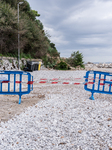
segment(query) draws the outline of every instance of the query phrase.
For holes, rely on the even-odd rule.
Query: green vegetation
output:
[[[32,59],[33,57],[28,53],[29,54],[21,53],[20,55],[20,59],[23,58],[28,59]]]
[[[54,68],[55,64],[56,66],[56,60],[58,60],[51,57],[47,56],[45,57],[42,58],[42,59],[45,66],[45,67],[50,68]]]
[[[20,68],[22,71],[25,67],[26,66],[22,64],[20,67]]]
[[[3,60],[0,60],[0,64],[3,65]]]
[[[70,70],[70,68],[67,63],[61,60],[58,64],[57,62],[57,66],[56,64],[55,69],[60,70]]]
[[[59,54],[55,46],[55,44],[51,43],[44,31],[42,22],[38,19],[36,18],[40,16],[39,12],[31,9],[29,3],[25,0],[19,0],[21,1],[15,0],[1,0],[0,3],[0,37],[1,35],[0,42],[0,52],[3,56],[8,53],[8,54],[15,55],[17,58],[18,50],[18,30],[19,28],[20,40],[20,55],[21,53],[20,59],[21,57],[28,58],[44,58],[48,53],[50,56],[50,57],[54,56],[58,56],[59,58]],[[19,6],[20,11],[19,12],[19,23],[18,25],[18,20],[17,15],[18,17],[17,10],[17,3],[20,2],[20,1],[24,2],[20,5]]]
[[[12,59],[9,59],[9,62],[12,63]]]
[[[75,67],[79,66],[83,68],[84,68],[84,63],[83,65],[84,61],[83,63],[83,56],[81,52],[80,54],[78,50],[77,52],[73,52],[71,55],[71,57],[66,59],[66,61],[70,66]]]
[[[20,59],[23,58],[30,59],[34,58],[38,58],[42,59],[45,66],[50,68],[59,69],[65,70],[70,69],[69,65],[73,67],[79,66],[84,67],[83,62],[83,58],[82,54],[78,51],[73,53],[70,58],[66,59],[65,61],[61,60],[60,59],[60,54],[57,50],[55,44],[50,41],[48,37],[47,33],[45,33],[42,22],[38,19],[40,15],[37,10],[32,10],[29,3],[25,0],[0,0],[0,56],[13,57],[19,58],[18,57],[18,33],[19,31],[20,39]],[[23,2],[19,7],[19,25],[18,22],[17,6],[18,2]],[[21,66],[22,68],[25,66]]]

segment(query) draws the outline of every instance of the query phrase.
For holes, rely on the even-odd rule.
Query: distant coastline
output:
[[[112,62],[92,62],[95,64],[100,64],[98,63],[104,64],[108,64],[112,63]]]
[[[112,63],[112,62],[90,62],[90,63],[97,64],[108,64]],[[89,62],[85,62],[87,63],[83,63],[86,64]]]

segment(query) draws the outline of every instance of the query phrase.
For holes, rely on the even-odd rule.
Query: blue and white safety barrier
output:
[[[93,94],[96,93],[111,94],[112,94],[112,87],[111,89],[112,83],[112,73],[107,72],[95,71],[87,71],[86,74],[86,76],[84,76],[85,80],[84,89],[91,92],[92,93],[90,99],[93,100],[94,100],[94,98]]]
[[[19,95],[19,104],[21,104],[21,96],[25,94],[29,94],[31,90],[32,92],[33,88],[33,77],[30,73],[21,71],[2,71],[1,69],[0,74],[0,94],[3,95]]]

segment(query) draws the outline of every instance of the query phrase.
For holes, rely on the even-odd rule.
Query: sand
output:
[[[18,104],[19,96],[8,95],[4,96],[6,95],[2,96],[0,94],[0,123],[1,121],[3,122],[7,121],[12,118],[16,115],[18,115],[22,112],[26,110],[26,108],[29,108],[27,107],[32,106],[36,104],[42,99],[44,98],[38,97],[34,97],[24,98],[26,97],[22,98],[22,100],[21,104]]]

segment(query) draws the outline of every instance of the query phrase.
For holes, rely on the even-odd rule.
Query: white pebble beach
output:
[[[95,100],[90,100],[91,93],[85,90],[83,82],[84,82],[84,77],[87,71],[67,71],[45,70],[41,70],[39,71],[35,71],[31,73],[34,78],[34,90],[29,95],[29,96],[35,93],[45,94],[45,98],[37,103],[36,105],[29,107],[23,112],[19,115],[17,115],[11,119],[6,122],[1,122],[0,131],[0,150],[108,150],[112,150],[112,95],[101,94],[95,93],[94,96]],[[37,84],[41,78],[47,78],[49,82],[52,78],[59,78],[60,80],[59,84],[52,84],[48,83],[42,84]],[[77,85],[73,85],[75,78],[81,78],[81,80],[77,81],[83,84]],[[69,78],[70,84],[65,85],[63,84],[64,78]],[[36,87],[40,87],[40,89],[37,91]]]

